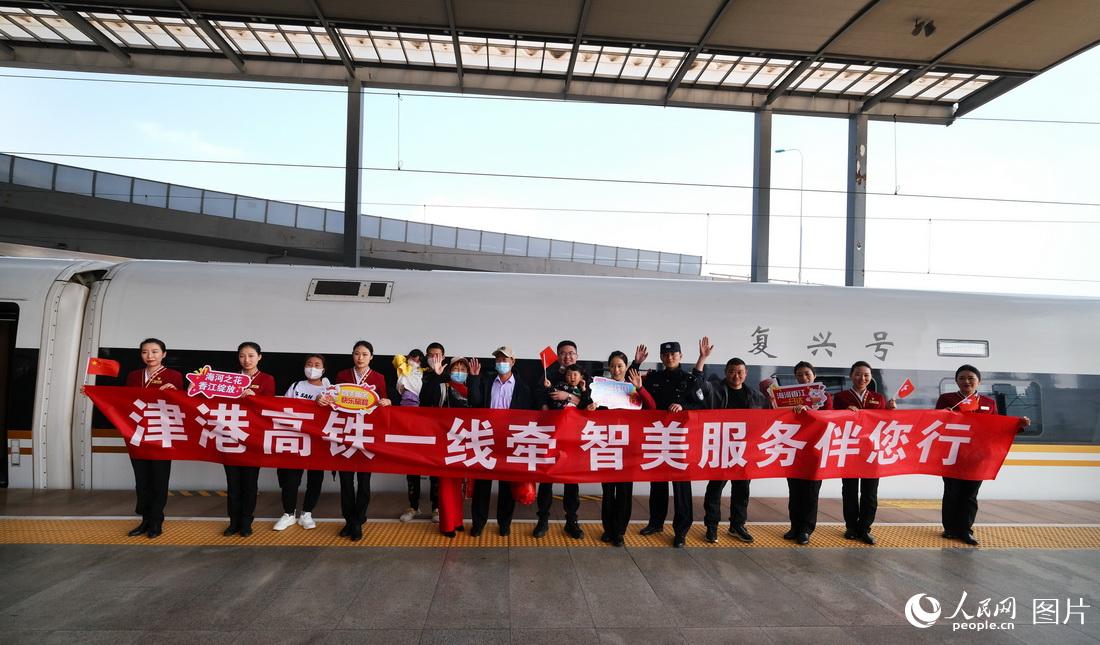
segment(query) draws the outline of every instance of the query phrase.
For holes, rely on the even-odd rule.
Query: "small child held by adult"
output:
[[[590,394],[586,385],[583,372],[576,364],[566,367],[561,382],[551,385],[548,379],[544,381],[544,385],[547,389],[547,402],[545,409],[556,410],[579,407],[583,409],[587,407],[590,401]],[[552,398],[548,395],[556,390],[567,393],[569,397],[559,401]]]

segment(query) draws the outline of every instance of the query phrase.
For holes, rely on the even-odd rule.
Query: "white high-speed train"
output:
[[[517,376],[537,379],[539,350],[564,338],[576,340],[583,363],[597,372],[612,349],[632,352],[640,342],[654,349],[665,339],[681,342],[686,363],[694,362],[696,341],[706,334],[716,346],[707,375],[719,379],[726,359],[738,355],[750,363],[750,383],[775,374],[781,382],[792,382],[792,365],[803,359],[816,364],[819,378],[835,392],[847,386],[848,365],[860,359],[872,363],[877,390],[892,393],[907,376],[918,388],[900,407],[931,407],[939,393],[954,390],[953,372],[963,362],[983,370],[982,392],[992,393],[1004,413],[1032,418],[1031,428],[1019,436],[998,479],[983,486],[983,499],[1100,499],[1100,299],[951,293],[651,279],[179,262],[0,258],[0,421],[9,450],[2,475],[8,487],[118,489],[133,486],[123,440],[78,392],[89,356],[119,359],[125,372],[141,367],[137,346],[147,336],[162,338],[168,345],[167,365],[184,372],[206,365],[235,370],[237,345],[247,339],[263,347],[262,369],[274,375],[280,391],[299,378],[306,353],[325,353],[329,375],[349,365],[355,340],[370,339],[377,351],[373,366],[392,379],[391,356],[442,341],[449,355],[486,356],[497,346],[510,344],[520,358]],[[173,465],[172,489],[220,489],[225,483],[220,465],[188,462]],[[938,477],[906,476],[885,479],[879,494],[885,498],[935,498],[942,492]],[[754,481],[753,496],[786,496],[783,480]],[[377,489],[404,489],[401,476],[378,475]],[[264,470],[260,486],[276,489],[275,474]],[[839,496],[839,482],[827,482],[822,495]],[[99,379],[100,384],[121,384],[121,379]]]

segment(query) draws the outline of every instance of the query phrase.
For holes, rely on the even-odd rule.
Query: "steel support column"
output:
[[[864,286],[866,239],[867,144],[868,119],[866,114],[849,117],[847,200],[846,235],[845,286]]]
[[[769,269],[771,164],[772,148],[771,150],[772,112],[764,110],[755,112],[754,119],[753,188],[751,278],[752,282],[769,282]]]
[[[348,93],[346,139],[345,186],[343,258],[345,266],[356,267],[360,266],[360,213],[362,142],[363,133],[362,82],[356,79],[351,81],[348,86]]]

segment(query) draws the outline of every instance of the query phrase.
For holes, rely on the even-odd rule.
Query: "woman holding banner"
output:
[[[784,539],[792,540],[801,545],[808,545],[810,536],[816,527],[820,489],[822,484],[820,480],[788,478],[789,501],[788,505],[791,529],[783,535]],[[807,361],[801,361],[795,365],[794,374],[797,383],[803,385],[812,383],[816,380],[815,367]],[[826,392],[824,401],[818,409],[825,410],[833,409],[832,397]],[[800,405],[794,408],[795,413],[800,414],[810,409],[806,406]]]
[[[942,536],[947,539],[959,539],[968,544],[976,546],[980,544],[973,533],[973,526],[978,508],[977,495],[982,482],[977,481],[943,477],[944,487],[942,502],[942,522],[944,530]],[[941,394],[934,408],[984,414],[999,414],[995,402],[992,398],[978,394],[977,389],[981,381],[981,373],[977,368],[967,363],[958,368],[955,374],[955,382],[959,388],[957,392]],[[1030,425],[1030,418],[1021,417],[1021,430]]]
[[[419,401],[420,407],[469,408],[467,381],[470,370],[469,362],[466,358],[456,357],[445,369],[442,362],[429,362],[429,369],[424,375]],[[439,529],[445,537],[454,538],[457,531],[463,531],[463,490],[465,479],[456,477],[439,477],[438,493]],[[468,485],[472,487],[472,481]]]
[[[296,523],[305,529],[316,529],[316,523],[312,516],[312,512],[319,500],[323,483],[324,470],[310,469],[306,477],[307,481],[301,516],[296,518],[296,501],[304,470],[294,469],[278,468],[277,473],[284,513],[272,528],[276,531],[282,531]],[[306,358],[303,369],[305,379],[297,381],[288,388],[283,397],[317,401],[331,384],[324,376],[325,366],[324,357],[319,354],[312,354]]]
[[[131,458],[135,479],[136,505],[135,513],[142,517],[141,523],[127,534],[132,538],[143,534],[152,539],[161,535],[171,470],[171,460],[152,460]],[[165,342],[155,338],[146,338],[139,346],[142,362],[146,365],[143,369],[130,372],[124,384],[128,387],[137,387],[161,390],[174,390],[183,388],[183,378],[180,372],[164,367],[163,361],[167,354]]]
[[[338,535],[357,541],[362,540],[362,526],[365,522],[371,495],[370,486],[371,472],[339,471],[341,509],[345,524]],[[336,382],[354,384],[374,392],[378,399],[378,405],[383,407],[390,405],[386,383],[383,376],[370,368],[370,362],[373,356],[373,345],[365,340],[359,340],[354,344],[352,357],[354,367],[340,371],[337,375]],[[324,396],[317,402],[324,406],[329,406],[334,402],[330,397]]]
[[[242,537],[249,537],[253,532],[252,525],[257,500],[258,488],[259,467],[225,465],[229,525],[222,534],[228,537],[238,533]],[[238,361],[240,368],[240,373],[250,377],[251,383],[243,392],[243,396],[275,396],[276,390],[274,377],[260,371],[258,366],[262,358],[262,350],[257,342],[247,341],[240,344],[238,348]]]
[[[877,510],[877,494],[879,478],[842,478],[843,513],[846,527],[845,539],[858,539],[869,545],[875,545],[875,540],[870,532]],[[893,398],[887,401],[884,395],[868,389],[872,379],[870,364],[864,361],[857,361],[850,369],[851,388],[837,394],[834,400],[835,409],[846,409],[857,412],[864,409],[882,410],[887,409],[896,409],[896,402]]]

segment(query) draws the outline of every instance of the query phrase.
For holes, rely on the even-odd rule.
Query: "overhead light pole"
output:
[[[802,281],[802,263],[803,241],[803,204],[804,182],[804,162],[803,153],[798,149],[777,149],[774,151],[778,154],[789,152],[798,152],[800,167],[799,211],[799,231],[798,274],[797,281],[800,285]]]

